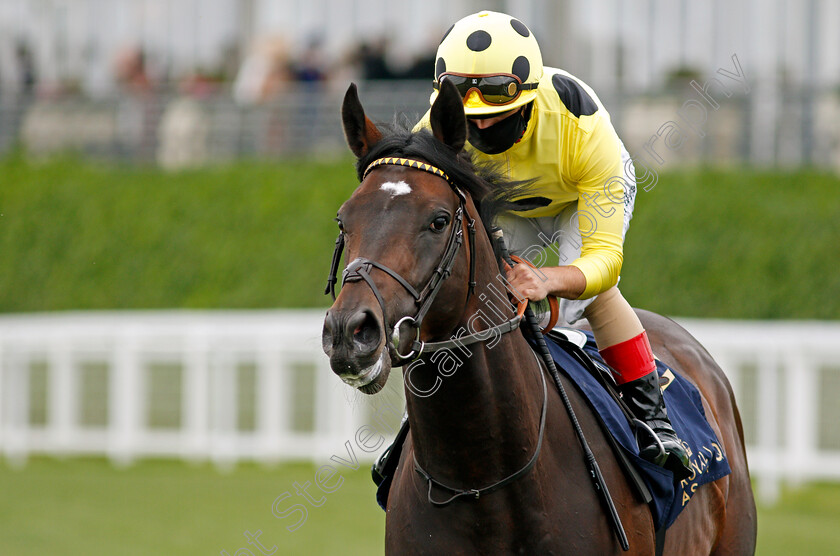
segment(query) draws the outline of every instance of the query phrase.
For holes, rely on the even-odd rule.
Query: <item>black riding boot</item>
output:
[[[638,379],[625,383],[619,387],[624,400],[634,415],[651,429],[655,436],[637,426],[637,437],[640,447],[640,455],[645,459],[672,471],[678,481],[688,477],[691,472],[688,453],[673,428],[669,420],[660,387],[658,373],[655,371]]]

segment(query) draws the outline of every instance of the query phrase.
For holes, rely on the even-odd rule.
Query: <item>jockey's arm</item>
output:
[[[568,299],[586,299],[605,291],[617,283],[623,259],[624,201],[624,171],[621,155],[621,144],[609,120],[603,117],[577,148],[576,165],[571,174],[578,185],[578,222],[581,238],[581,256],[570,264],[556,267],[542,267],[538,273],[519,264],[507,277],[512,286],[524,296],[534,301],[542,300],[549,294]]]
[[[515,266],[507,274],[507,279],[518,294],[533,301],[540,301],[549,295],[569,299],[578,299],[586,289],[586,279],[582,271],[576,266],[568,265],[553,267],[542,267],[536,271],[523,263]]]

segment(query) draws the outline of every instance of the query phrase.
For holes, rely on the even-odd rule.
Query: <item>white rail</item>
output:
[[[157,456],[212,460],[223,466],[241,459],[272,461],[295,459],[324,460],[340,452],[366,424],[386,435],[392,434],[402,408],[398,379],[381,396],[367,397],[350,390],[333,375],[319,346],[323,311],[69,313],[0,317],[0,451],[10,462],[23,463],[30,453],[104,455],[123,465],[137,458]],[[840,480],[840,338],[840,322],[751,322],[680,320],[713,354],[732,382],[745,424],[752,475],[757,478],[760,497],[768,503],[777,498],[780,481]],[[373,454],[357,453],[368,460]]]
[[[840,384],[840,322],[772,321],[719,321],[686,319],[680,321],[709,351],[726,373],[735,391],[745,428],[751,474],[758,479],[758,493],[761,500],[772,503],[778,497],[780,482],[786,480],[794,484],[810,480],[840,480]]]
[[[29,453],[70,454],[103,454],[122,464],[143,456],[157,456],[210,459],[222,464],[238,460],[326,459],[369,420],[370,407],[333,375],[320,348],[320,330],[323,312],[180,312],[80,313],[0,317],[0,451],[12,461],[23,462]],[[83,401],[104,413],[96,423],[85,423]],[[242,425],[241,408],[251,409],[250,424]],[[252,388],[243,388],[241,376],[250,372]],[[91,385],[90,369],[105,369]]]

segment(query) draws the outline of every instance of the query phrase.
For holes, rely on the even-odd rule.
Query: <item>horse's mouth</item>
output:
[[[387,372],[390,368],[390,360],[387,350],[383,349],[379,357],[374,364],[358,372],[338,374],[342,381],[366,394],[374,394],[381,390],[387,377]]]

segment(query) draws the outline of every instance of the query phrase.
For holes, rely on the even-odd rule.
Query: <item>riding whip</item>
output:
[[[594,487],[599,496],[605,505],[611,519],[611,523],[624,551],[629,551],[629,543],[618,513],[596,460],[586,440],[583,432],[561,380],[559,373],[547,346],[538,321],[529,305],[525,310],[525,322],[556,385],[564,405],[570,417],[573,427],[581,445]],[[515,263],[511,258],[504,241],[502,229],[496,228],[493,235],[503,259],[511,266]]]

